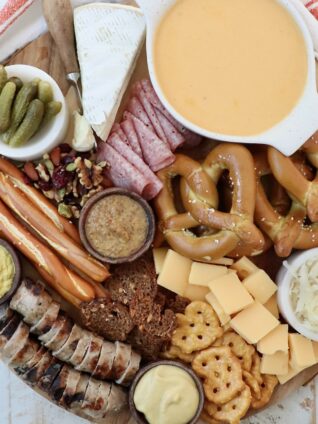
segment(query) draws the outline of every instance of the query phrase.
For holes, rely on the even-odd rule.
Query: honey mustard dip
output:
[[[200,398],[199,392],[193,379],[186,371],[178,367],[170,365],[158,365],[146,372],[137,384],[134,395],[134,403],[137,410],[144,414],[149,424],[186,424],[190,422],[197,412],[199,406]]]
[[[138,250],[145,244],[147,237],[149,228],[146,211],[140,203],[129,196],[118,194],[112,194],[104,197],[96,202],[90,209],[85,222],[85,231],[87,239],[93,249],[106,258],[119,258],[128,257]]]
[[[11,289],[13,285],[16,271],[14,261],[11,255],[5,247],[0,246],[0,299],[4,297]]]

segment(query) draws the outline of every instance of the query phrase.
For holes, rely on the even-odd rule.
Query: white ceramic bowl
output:
[[[303,18],[294,6],[289,0],[276,0],[290,13],[303,35],[306,46],[308,62],[308,72],[307,81],[301,98],[288,116],[275,126],[260,134],[252,136],[236,136],[217,133],[206,130],[196,125],[178,113],[172,106],[166,98],[158,82],[155,70],[153,52],[154,40],[157,28],[163,17],[171,7],[175,4],[176,0],[136,0],[138,4],[142,9],[145,15],[147,22],[147,57],[151,81],[160,99],[167,109],[178,121],[191,130],[208,138],[224,141],[242,143],[264,144],[273,146],[286,155],[292,155],[318,128],[318,98],[316,84],[316,70],[315,57],[313,43],[309,30]]]
[[[318,341],[318,332],[312,331],[302,324],[296,316],[293,310],[290,298],[290,287],[293,277],[290,271],[283,265],[277,274],[276,281],[278,285],[277,299],[280,312],[289,324],[298,332],[311,340]],[[318,258],[318,248],[308,250],[295,253],[289,257],[286,261],[291,268],[297,269],[309,259],[316,257]]]
[[[58,144],[62,142],[67,130],[69,119],[69,114],[65,100],[65,99],[58,85],[52,77],[40,69],[29,65],[13,65],[5,67],[9,77],[16,76],[20,78],[23,82],[27,82],[31,81],[35,78],[40,78],[41,80],[49,82],[52,87],[54,96],[54,100],[62,102],[62,108],[59,114],[50,122],[36,133],[26,144],[19,147],[11,147],[0,140],[0,154],[12,159],[22,161],[32,160],[41,157],[45,152],[49,152],[51,150]]]

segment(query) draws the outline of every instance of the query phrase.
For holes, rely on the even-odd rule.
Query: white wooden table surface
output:
[[[72,415],[62,410],[41,397],[24,384],[0,362],[0,424],[84,424],[89,422]],[[318,376],[315,381],[301,388],[290,397],[280,404],[273,406],[255,416],[244,421],[244,424],[318,424],[318,418],[316,405],[318,405]]]

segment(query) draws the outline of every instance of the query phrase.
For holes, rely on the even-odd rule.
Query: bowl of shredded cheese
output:
[[[318,248],[314,248],[303,252],[297,252],[284,262],[277,276],[278,290],[277,298],[280,311],[286,320],[293,328],[306,337],[318,342]]]

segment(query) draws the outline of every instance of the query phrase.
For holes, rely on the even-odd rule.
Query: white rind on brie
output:
[[[120,5],[100,3],[95,3],[75,8],[74,13],[74,21],[78,58],[80,66],[83,94],[82,92],[84,116],[101,139],[106,140],[113,124],[124,93],[125,92],[144,41],[146,28],[144,16],[138,8]]]

